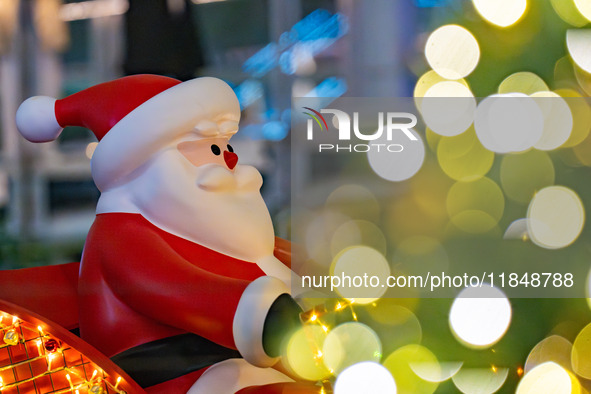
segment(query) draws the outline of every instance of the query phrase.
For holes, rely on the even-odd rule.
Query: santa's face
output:
[[[274,234],[269,213],[259,191],[262,184],[262,176],[253,166],[237,165],[238,158],[227,138],[218,137],[179,142],[159,153],[141,169],[134,180],[127,185],[128,192],[142,215],[151,222],[164,230],[234,257],[253,262],[263,257],[272,255],[274,244]]]
[[[225,166],[230,170],[234,169],[238,161],[238,157],[229,143],[229,140],[225,138],[210,138],[191,141],[180,142],[177,146],[180,153],[196,167],[211,163]]]

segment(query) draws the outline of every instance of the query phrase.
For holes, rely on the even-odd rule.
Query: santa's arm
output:
[[[178,254],[155,232],[140,227],[131,232],[111,234],[108,240],[103,239],[101,264],[105,280],[116,295],[134,310],[162,323],[195,333],[228,347],[237,348],[246,360],[258,366],[271,366],[276,360],[268,356],[264,349],[263,332],[269,312],[276,300],[289,291],[284,283],[273,277],[263,276],[251,282],[215,274],[195,266]]]
[[[275,237],[274,256],[279,260],[286,266],[291,269],[291,257],[292,245],[290,241],[283,239],[279,237]]]

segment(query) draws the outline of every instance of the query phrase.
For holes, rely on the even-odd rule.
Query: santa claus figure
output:
[[[17,124],[23,136],[34,143],[55,140],[66,125],[89,127],[100,141],[91,160],[92,177],[101,192],[95,221],[87,237],[79,275],[80,336],[110,357],[151,393],[278,393],[290,386],[299,392],[301,385],[272,367],[277,361],[279,342],[290,327],[298,324],[298,307],[289,294],[291,271],[273,255],[275,239],[271,219],[260,193],[262,177],[254,167],[240,164],[229,139],[238,131],[240,108],[236,96],[227,84],[215,78],[200,78],[184,82],[162,76],[141,75],[128,77],[95,86],[60,100],[47,97],[33,97],[23,103],[17,114]]]

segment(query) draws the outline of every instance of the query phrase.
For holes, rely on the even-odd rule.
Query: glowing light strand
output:
[[[20,345],[24,345],[27,359],[19,362],[0,367],[0,372],[11,370],[20,366],[27,365],[39,360],[45,359],[47,363],[47,370],[42,373],[24,379],[9,383],[5,383],[2,377],[0,377],[0,392],[19,386],[56,373],[65,372],[68,384],[67,388],[51,391],[55,394],[70,393],[79,394],[79,390],[85,388],[90,390],[92,387],[105,385],[107,389],[119,394],[127,394],[124,390],[117,388],[123,379],[119,376],[114,385],[107,380],[103,371],[99,375],[99,370],[95,369],[89,381],[85,376],[74,369],[80,366],[83,370],[85,365],[90,365],[93,363],[85,360],[81,353],[81,364],[73,366],[67,366],[64,352],[75,349],[68,347],[64,348],[60,347],[54,351],[47,353],[45,347],[41,350],[45,340],[53,339],[50,335],[46,334],[41,326],[33,328],[27,325],[16,316],[12,316],[12,321],[10,325],[6,325],[2,324],[6,315],[4,314],[0,316],[0,330],[3,336],[10,331],[19,329],[21,334],[17,333],[19,339],[15,344],[7,343],[0,345],[0,350],[6,348],[11,348]],[[34,341],[38,352],[38,356],[29,358],[27,344]],[[54,359],[61,357],[64,366],[52,369],[51,367]],[[23,330],[36,334],[36,336],[27,340]],[[82,382],[73,384],[71,375]]]

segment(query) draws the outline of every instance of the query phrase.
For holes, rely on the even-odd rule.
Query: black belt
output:
[[[131,348],[112,357],[111,360],[124,370],[143,388],[149,387],[184,375],[201,369],[227,359],[241,357],[238,351],[224,347],[195,334],[187,333],[150,342]]]

